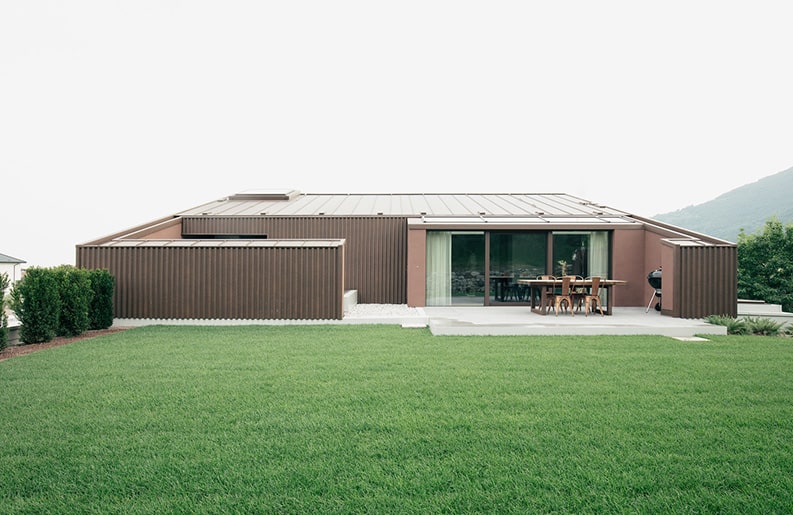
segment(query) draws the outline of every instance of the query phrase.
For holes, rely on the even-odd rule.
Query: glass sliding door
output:
[[[427,245],[426,306],[502,304],[530,302],[528,289],[517,282],[520,278],[534,278],[550,269],[554,275],[561,276],[563,272],[569,275],[609,277],[609,233],[605,231],[561,231],[550,233],[543,231],[427,231]],[[550,268],[547,261],[549,252],[553,254]]]
[[[490,233],[489,257],[490,283],[489,297],[490,303],[515,302],[528,302],[528,288],[517,283],[520,278],[532,279],[545,273],[547,254],[547,233],[543,231],[528,232],[508,231],[495,231]]]
[[[451,286],[452,282],[451,253],[451,233],[443,231],[429,231],[426,238],[426,306],[445,306],[451,304]]]
[[[452,293],[452,305],[483,305],[485,293],[485,232],[452,232],[452,270],[453,274]]]
[[[586,277],[593,276],[608,277],[609,269],[609,239],[607,231],[567,231],[553,233],[553,274],[559,276],[566,274]]]
[[[427,231],[427,253],[426,302],[427,306],[469,305],[483,305],[485,292],[485,248],[483,232],[463,231]]]

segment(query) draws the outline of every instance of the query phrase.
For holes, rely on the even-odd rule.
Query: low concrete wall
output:
[[[345,290],[343,297],[343,312],[345,313],[349,312],[352,308],[358,304],[358,294],[357,290]]]
[[[780,323],[793,324],[793,313],[786,312],[782,311],[781,306],[777,304],[767,304],[763,301],[743,300],[738,300],[738,318],[749,317],[768,318]]]

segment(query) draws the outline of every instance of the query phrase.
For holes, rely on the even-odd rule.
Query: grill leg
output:
[[[657,294],[654,291],[653,294],[651,297],[646,310],[646,313],[648,313],[651,306]]]

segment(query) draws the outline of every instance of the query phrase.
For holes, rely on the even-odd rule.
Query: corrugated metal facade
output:
[[[106,268],[116,277],[115,317],[124,318],[342,319],[343,290],[357,290],[360,303],[404,304],[408,302],[408,260],[422,290],[413,296],[413,305],[424,305],[425,241],[414,239],[408,250],[409,224],[425,236],[427,230],[604,231],[652,233],[652,238],[623,238],[630,259],[639,260],[630,279],[641,290],[628,305],[644,305],[646,289],[643,266],[666,260],[664,270],[664,314],[687,318],[718,314],[736,315],[737,307],[737,252],[735,245],[563,194],[343,194],[315,195],[291,191],[284,193],[252,193],[223,198],[77,247],[77,267]],[[619,277],[627,272],[624,264],[612,272]]]
[[[405,304],[407,296],[407,219],[403,217],[294,217],[201,216],[183,218],[182,227],[183,238],[211,235],[254,235],[265,236],[269,239],[293,239],[336,238],[345,240],[345,290],[357,290],[359,303]]]
[[[169,246],[153,240],[152,244],[83,246],[77,248],[77,266],[85,268],[106,268],[116,279],[114,310],[116,318],[235,319],[342,319],[344,248],[343,242],[314,246],[303,243],[262,246],[203,245],[199,244]]]
[[[675,277],[673,311],[672,316],[683,318],[701,318],[710,315],[724,315],[737,317],[737,248],[733,246],[682,246],[676,249]]]

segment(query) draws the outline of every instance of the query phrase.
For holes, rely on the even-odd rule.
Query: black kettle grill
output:
[[[657,296],[658,300],[655,306],[655,311],[661,311],[661,293],[662,275],[662,271],[660,267],[659,268],[649,273],[647,277],[648,282],[651,287],[655,290],[649,301],[646,311],[648,313],[653,301]]]

